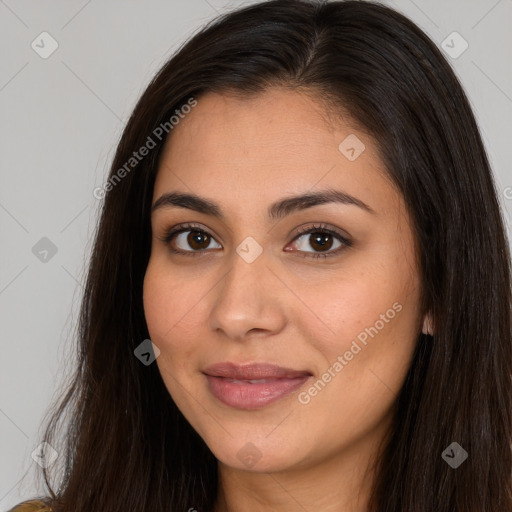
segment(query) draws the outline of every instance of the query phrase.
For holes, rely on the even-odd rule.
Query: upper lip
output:
[[[270,378],[295,378],[313,375],[308,371],[304,371],[296,370],[267,363],[254,363],[242,365],[238,365],[230,362],[223,362],[209,366],[202,372],[209,376],[229,378],[240,380],[252,380]]]

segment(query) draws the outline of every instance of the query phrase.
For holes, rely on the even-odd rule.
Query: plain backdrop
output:
[[[153,75],[185,39],[219,13],[254,2],[215,0],[68,0],[0,0],[0,73],[1,172],[0,205],[1,248],[0,257],[0,510],[4,511],[39,492],[34,479],[36,464],[31,456],[41,440],[39,428],[44,415],[66,373],[66,357],[70,352],[95,221],[100,203],[92,192],[105,181],[116,144],[135,102]],[[403,12],[427,32],[436,44],[448,51],[447,56],[470,97],[493,166],[510,233],[510,213],[512,209],[511,135],[512,103],[512,0],[398,0],[383,2]]]

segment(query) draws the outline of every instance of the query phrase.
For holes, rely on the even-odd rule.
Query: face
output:
[[[311,466],[357,447],[374,446],[390,425],[392,407],[406,375],[423,319],[419,311],[420,285],[413,233],[403,199],[387,176],[375,144],[368,135],[355,129],[348,120],[329,118],[322,106],[309,96],[276,88],[248,100],[210,93],[199,98],[196,107],[174,127],[163,153],[154,188],[151,254],[144,281],[144,307],[150,337],[161,353],[155,362],[175,403],[221,463],[236,469],[267,472]]]

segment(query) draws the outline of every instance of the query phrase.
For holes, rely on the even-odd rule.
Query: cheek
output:
[[[390,276],[389,272],[381,271],[373,271],[367,267],[366,273],[344,272],[334,276],[324,283],[318,283],[314,286],[296,283],[297,295],[304,297],[303,302],[309,312],[304,315],[304,307],[299,308],[296,320],[302,331],[308,333],[312,344],[320,350],[330,347],[336,350],[347,350],[352,340],[376,323],[379,331],[388,332],[406,316],[415,315],[416,311],[404,306],[414,305],[417,300],[408,290],[410,283]],[[396,309],[402,309],[398,314]]]
[[[170,352],[176,353],[190,346],[186,341],[196,332],[192,325],[194,318],[194,307],[196,303],[194,289],[194,281],[189,280],[182,282],[176,274],[171,275],[167,272],[162,271],[157,265],[153,265],[150,260],[144,280],[143,297],[145,316],[151,340],[160,348],[163,357]]]
[[[144,312],[151,340],[163,351],[168,344],[167,340],[172,338],[172,335],[175,330],[175,326],[183,315],[186,305],[185,301],[180,300],[180,292],[183,288],[175,276],[171,276],[161,270],[161,268],[150,261],[144,279],[143,299],[144,301]]]
[[[327,371],[326,379],[331,379],[334,384],[328,384],[330,391],[322,392],[326,404],[336,407],[340,400],[356,414],[362,400],[369,405],[375,396],[387,399],[400,389],[411,361],[419,332],[419,290],[417,274],[401,270],[410,267],[390,254],[388,259],[381,258],[377,264],[375,260],[360,262],[365,271],[350,269],[339,273],[326,284],[316,287],[307,287],[307,305],[315,314],[297,315],[296,322],[308,343],[320,356],[321,365],[316,368],[320,376]]]
[[[171,276],[159,266],[150,261],[144,278],[143,299],[146,322],[151,341],[160,349],[160,355],[155,361],[167,389],[172,398],[187,418],[194,412],[188,402],[189,398],[184,389],[192,389],[190,379],[195,373],[195,369],[190,367],[195,363],[194,354],[196,347],[194,340],[194,331],[197,339],[197,330],[190,324],[190,320],[194,318],[193,309],[195,303],[193,291],[194,287],[193,283],[180,281],[175,274]],[[184,289],[190,299],[185,298]]]
[[[159,274],[151,264],[149,263],[145,276],[143,286],[143,299],[145,318],[152,341],[159,346],[158,341],[164,337],[164,332],[170,328],[172,319],[171,317],[173,309],[168,290],[167,284],[165,279],[159,278]]]

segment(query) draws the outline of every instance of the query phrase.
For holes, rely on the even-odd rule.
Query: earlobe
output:
[[[434,334],[434,327],[433,320],[431,312],[428,312],[425,316],[424,318],[422,332],[427,335],[427,334],[433,336]]]

